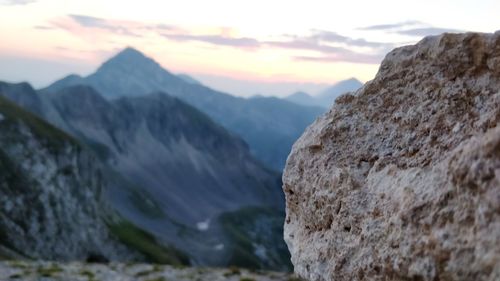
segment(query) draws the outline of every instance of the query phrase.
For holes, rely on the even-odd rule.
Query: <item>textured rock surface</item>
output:
[[[285,225],[285,239],[290,249],[296,272],[310,280],[500,280],[500,32],[493,34],[449,34],[426,38],[417,44],[396,49],[386,56],[375,79],[353,94],[342,95],[331,110],[311,125],[296,143],[288,160],[284,175],[284,189],[287,201],[287,219]]]

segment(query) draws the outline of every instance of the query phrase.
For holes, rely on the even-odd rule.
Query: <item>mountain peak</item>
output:
[[[120,56],[131,57],[145,57],[145,55],[140,51],[132,47],[128,46],[117,54],[116,57]]]
[[[160,68],[159,64],[151,58],[148,57],[138,50],[132,47],[127,47],[119,52],[114,56],[107,61],[100,67],[98,71],[108,70],[109,69],[113,69],[117,67],[135,67],[140,68],[149,67]]]
[[[351,77],[351,78],[341,81],[338,83],[347,82],[351,83],[364,84],[361,81],[354,77]]]
[[[312,97],[308,94],[302,91],[298,91],[288,96],[290,98],[294,97],[297,98],[310,98]]]

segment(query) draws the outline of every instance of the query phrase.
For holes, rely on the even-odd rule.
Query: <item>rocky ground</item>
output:
[[[205,280],[216,281],[222,280],[235,281],[300,281],[290,273],[259,271],[253,271],[234,267],[225,269],[188,267],[175,267],[166,265],[144,264],[111,263],[107,264],[97,264],[77,262],[67,263],[44,262],[40,261],[36,262],[14,261],[2,261],[0,264],[0,280],[53,281],[170,281],[174,280],[183,281],[201,281]]]

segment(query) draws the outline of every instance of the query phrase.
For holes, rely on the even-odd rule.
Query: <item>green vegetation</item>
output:
[[[165,213],[158,204],[148,192],[143,190],[132,188],[128,190],[129,194],[128,196],[133,205],[142,213],[146,215],[151,218],[165,218]]]
[[[224,276],[227,277],[235,275],[240,275],[241,273],[240,269],[238,267],[234,266],[230,266],[228,269],[228,271],[224,273]]]
[[[153,271],[149,270],[143,270],[145,271],[141,271],[135,274],[136,277],[142,277],[147,276],[153,273]]]
[[[87,277],[87,280],[90,281],[98,281],[95,279],[95,275],[92,271],[86,270],[82,270],[80,273],[81,276],[83,276]]]
[[[162,276],[151,279],[145,280],[148,281],[166,281],[168,280],[164,277],[160,277]]]
[[[244,277],[240,278],[240,281],[255,281],[255,279],[247,277]]]
[[[121,241],[141,253],[152,262],[163,264],[182,265],[189,265],[189,258],[182,252],[172,247],[163,246],[157,242],[154,236],[131,223],[127,221],[123,220],[117,223],[108,223],[108,226],[111,232]]]
[[[29,268],[28,265],[27,266],[24,262],[18,261],[12,261],[8,264],[13,267],[18,269],[22,269],[24,270]]]
[[[43,277],[52,277],[59,273],[63,271],[59,266],[55,265],[52,265],[48,267],[39,267],[37,271],[38,275],[42,276]]]
[[[111,157],[112,153],[110,149],[105,145],[88,139],[83,136],[79,139],[82,139],[85,145],[91,150],[92,150],[99,159],[105,161],[109,158]]]
[[[290,255],[282,237],[284,218],[284,214],[274,209],[258,207],[248,207],[237,211],[223,214],[219,219],[224,230],[231,243],[229,246],[231,253],[229,265],[238,266],[251,269],[260,269],[279,268],[291,271],[292,267],[290,260]],[[258,244],[266,248],[266,253],[268,260],[264,261],[255,254],[254,244]]]
[[[21,121],[32,130],[33,134],[45,141],[47,148],[53,152],[57,152],[64,144],[69,143],[80,147],[79,143],[75,139],[64,132],[54,127],[35,115],[21,108],[13,103],[2,97],[0,97],[0,112],[6,119],[0,123],[0,128],[4,128],[8,131],[11,126],[19,121]]]

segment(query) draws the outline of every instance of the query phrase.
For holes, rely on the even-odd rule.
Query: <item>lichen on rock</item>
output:
[[[464,34],[447,34],[425,38],[416,45],[397,48],[386,56],[375,78],[355,93],[348,93],[338,98],[332,109],[310,126],[294,146],[288,159],[283,178],[287,207],[285,238],[291,252],[296,273],[309,280],[500,280],[500,32],[493,34],[468,33]]]

